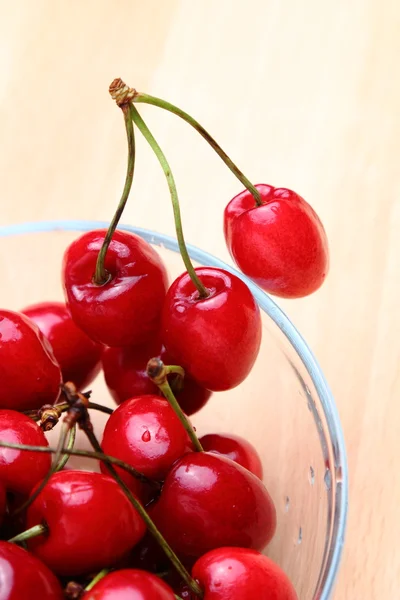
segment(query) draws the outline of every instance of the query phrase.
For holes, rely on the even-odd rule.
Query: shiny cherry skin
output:
[[[157,252],[144,240],[138,236],[128,232],[116,231],[109,246],[105,261],[105,267],[110,276],[109,282],[97,286],[93,281],[97,258],[105,236],[106,230],[96,230],[85,233],[68,247],[64,255],[63,266],[63,281],[68,307],[76,324],[94,340],[109,346],[123,346],[143,343],[152,338],[159,329],[162,308],[167,286],[167,276],[165,268]]]
[[[246,190],[232,199],[227,206],[224,213],[224,232],[227,245],[232,257],[244,274],[251,278],[262,288],[269,293],[286,298],[294,298],[306,296],[317,290],[325,280],[329,267],[329,257],[327,237],[321,221],[310,205],[300,196],[291,190],[260,184],[256,186],[260,193],[262,205],[256,207],[254,197]]]
[[[102,443],[102,451],[126,462],[151,479],[163,481],[175,461],[185,454],[193,450],[192,444],[185,429],[167,400],[158,396],[150,395],[144,395],[126,401],[119,406],[108,419],[104,431]],[[127,478],[131,479],[130,475],[119,469],[120,476],[128,483]],[[103,464],[101,470],[105,469]]]
[[[226,545],[247,547],[262,550],[273,537],[276,527],[276,511],[271,498],[259,478],[229,459],[215,454],[204,452],[195,452],[187,455],[177,461],[167,476],[159,499],[151,510],[151,516],[174,550],[190,557],[198,557],[212,549]]]
[[[159,357],[166,364],[177,364],[174,360],[166,351],[160,342],[154,341],[146,345],[117,348],[105,348],[102,357],[102,364],[106,382],[112,396],[118,405],[129,398],[146,394],[160,394],[157,386],[151,381],[146,372],[147,362],[154,357]],[[189,416],[201,409],[210,398],[211,392],[196,382],[189,374],[185,374],[183,383],[178,390],[176,386],[177,378],[170,375],[169,380],[178,401],[183,411]]]
[[[207,298],[200,298],[197,290],[186,272],[176,279],[168,290],[163,310],[162,327],[162,340],[167,350],[192,377],[207,389],[214,391],[228,390],[240,384],[248,375],[257,357],[261,341],[261,320],[259,308],[246,284],[236,276],[224,270],[210,267],[200,267],[195,271],[210,294]]]
[[[18,450],[4,447],[0,447],[0,480],[7,490],[22,495],[28,495],[38,482],[42,480],[51,467],[51,454]],[[41,428],[29,417],[16,411],[4,409],[0,411],[0,439],[5,442],[48,447],[48,442]]]
[[[126,600],[130,597],[133,600],[175,600],[174,594],[171,588],[161,579],[155,575],[145,571],[133,569],[124,569],[110,573],[104,577],[88,592],[84,594],[82,600]]]
[[[53,404],[58,398],[60,393],[61,371],[48,341],[33,322],[26,316],[16,312],[7,310],[0,310],[0,408],[8,408],[20,411],[39,408],[45,404]]]
[[[207,553],[197,561],[192,570],[192,575],[200,584],[204,591],[204,600],[247,600],[252,597],[258,600],[298,600],[295,590],[286,573],[268,557],[255,551],[244,548],[231,548],[218,548]]]
[[[282,569],[269,558],[256,551],[237,547],[221,547],[210,552],[201,557],[195,564],[192,570],[192,575],[200,584],[204,591],[204,600],[248,600],[252,598],[259,600],[298,600],[294,587]]]
[[[0,600],[63,600],[64,596],[62,588],[56,577],[47,566],[34,556],[15,544],[0,540]]]
[[[132,506],[117,483],[109,477],[99,473],[70,470],[55,473],[43,490],[27,509],[27,528],[45,522],[50,530],[45,534],[28,540],[28,549],[45,563],[55,573],[59,575],[77,576],[86,573],[90,573],[114,564],[132,549],[145,533],[145,526],[140,516]]]
[[[262,463],[259,455],[257,451],[251,443],[242,437],[232,434],[207,434],[200,438],[201,445],[205,451],[212,452],[227,457],[250,471],[259,478],[262,479],[263,473]]]
[[[63,302],[44,302],[27,307],[22,312],[34,322],[50,342],[56,359],[60,365],[64,382],[73,381],[78,390],[86,388],[93,380],[99,372],[101,365],[100,361],[102,351],[102,347],[87,336],[74,322],[68,309]]]

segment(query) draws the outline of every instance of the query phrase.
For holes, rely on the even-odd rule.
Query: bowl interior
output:
[[[272,300],[243,276],[217,259],[195,248],[190,248],[190,254],[197,264],[217,266],[233,271],[248,283],[261,308],[263,323],[263,339],[260,354],[248,379],[236,389],[214,395],[204,409],[191,418],[199,434],[229,431],[244,436],[255,445],[262,459],[264,470],[264,481],[276,505],[278,520],[277,534],[265,552],[280,564],[293,581],[300,599],[329,599],[337,572],[343,543],[347,506],[347,470],[342,432],[333,400],[322,374],[305,342]],[[78,232],[108,225],[104,223],[63,222],[27,224],[0,228],[0,267],[2,275],[1,306],[17,311],[32,302],[63,299],[60,275],[62,255],[68,244],[78,236]],[[167,266],[171,281],[184,270],[175,240],[152,232],[125,227],[141,235],[157,247]],[[113,406],[101,374],[92,386],[94,401]],[[72,458],[69,464],[79,468],[95,469],[94,461]],[[100,438],[105,416],[96,414],[96,430]],[[77,447],[88,448],[86,440],[79,434]],[[54,431],[49,436],[54,446],[58,431]]]

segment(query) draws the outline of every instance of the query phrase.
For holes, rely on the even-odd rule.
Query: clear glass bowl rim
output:
[[[249,287],[260,306],[276,324],[288,340],[297,353],[313,382],[322,406],[328,429],[333,450],[336,471],[341,473],[341,482],[336,487],[333,505],[335,510],[331,541],[330,558],[325,565],[325,571],[319,581],[324,583],[319,600],[329,600],[334,587],[340,564],[344,541],[347,520],[348,506],[348,469],[346,451],[343,433],[337,409],[331,392],[323,374],[312,352],[303,338],[285,314],[266,293],[240,272],[212,255],[194,246],[188,245],[188,250],[192,259],[204,265],[218,267],[231,272],[242,279]],[[0,237],[59,231],[84,231],[108,227],[109,223],[102,221],[80,220],[59,220],[53,221],[29,222],[0,226]],[[119,225],[119,229],[126,230],[141,236],[150,243],[164,247],[175,252],[179,252],[177,241],[173,237],[137,227],[126,225]]]

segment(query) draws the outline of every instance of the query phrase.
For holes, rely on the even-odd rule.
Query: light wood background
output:
[[[252,180],[294,188],[318,210],[330,237],[332,261],[330,277],[323,289],[308,299],[281,303],[316,353],[336,397],[345,432],[350,464],[350,516],[345,554],[335,599],[370,600],[400,597],[400,489],[399,462],[400,404],[399,351],[400,243],[400,86],[398,65],[400,49],[400,5],[398,0],[339,0],[335,2],[287,0],[105,0],[0,0],[0,203],[2,224],[34,219],[73,218],[110,219],[123,182],[126,154],[122,117],[108,95],[108,84],[119,75],[137,89],[168,98],[198,117]],[[225,204],[241,187],[203,141],[181,122],[152,107],[143,110],[170,158],[180,190],[187,240],[229,261],[221,230],[221,216]],[[173,220],[163,177],[144,143],[139,143],[135,188],[124,221],[173,234]]]

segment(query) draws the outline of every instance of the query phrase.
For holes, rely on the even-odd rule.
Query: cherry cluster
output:
[[[193,268],[185,244],[175,183],[168,162],[134,104],[143,101],[173,112],[193,126],[211,145],[246,188],[225,208],[224,231],[229,250],[240,269],[266,291],[285,297],[300,297],[315,291],[324,280],[329,263],[325,232],[315,212],[302,198],[290,190],[263,185],[253,186],[199,123],[178,108],[162,100],[137,92],[116,79],[109,90],[123,112],[128,142],[128,167],[122,198],[109,229],[85,232],[65,250],[62,273],[66,302],[43,302],[18,312],[0,309],[0,535],[0,593],[2,600],[70,599],[99,600],[138,598],[145,600],[248,600],[297,600],[296,592],[282,569],[262,553],[277,529],[274,503],[262,482],[262,463],[256,450],[247,440],[231,434],[214,433],[198,438],[190,418],[209,401],[212,393],[235,388],[248,376],[258,355],[262,331],[259,307],[244,281],[228,271],[210,267]],[[174,212],[178,241],[186,271],[170,284],[165,266],[156,250],[140,236],[116,229],[132,185],[135,157],[135,125],[152,147],[166,175]],[[87,388],[102,369],[110,393],[118,406],[114,411],[94,402]],[[99,462],[101,472],[68,469],[70,455],[85,456]],[[109,414],[100,443],[94,432],[90,414],[98,410]],[[74,448],[77,427],[85,433],[93,451]],[[56,448],[50,448],[45,433],[57,426],[60,432]]]

